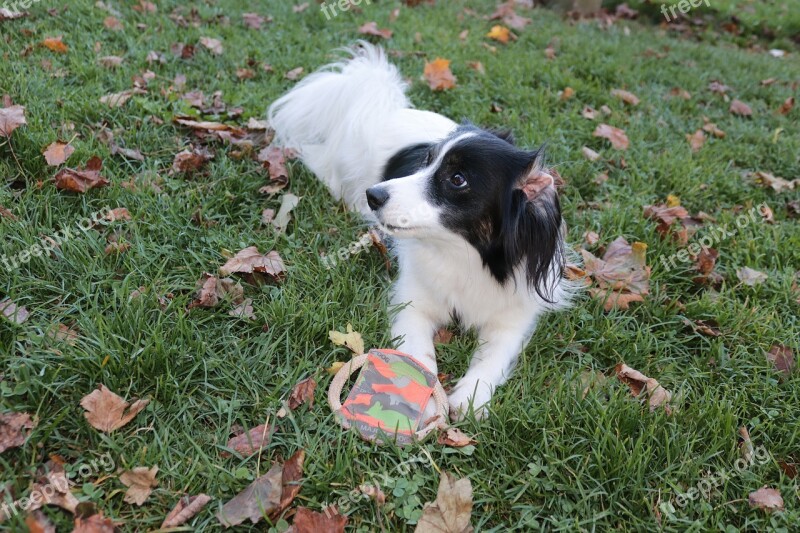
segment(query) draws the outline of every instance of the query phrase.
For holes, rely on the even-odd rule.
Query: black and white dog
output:
[[[303,163],[325,183],[335,197],[379,224],[394,237],[400,273],[394,289],[392,304],[401,307],[391,326],[399,350],[411,354],[436,374],[437,370],[433,337],[438,328],[457,318],[464,327],[475,327],[481,340],[468,370],[450,393],[451,417],[460,418],[472,407],[477,416],[482,416],[495,388],[506,382],[543,312],[567,307],[575,287],[563,277],[565,253],[561,213],[553,177],[543,168],[541,151],[525,151],[514,146],[509,136],[454,122],[439,114],[413,109],[405,94],[406,85],[396,67],[388,62],[382,50],[364,42],[349,50],[351,57],[311,74],[269,108],[269,121],[280,145],[297,150]]]

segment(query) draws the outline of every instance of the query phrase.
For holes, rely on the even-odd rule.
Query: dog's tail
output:
[[[405,94],[407,86],[396,67],[388,62],[382,49],[362,41],[347,50],[350,57],[340,62],[333,63],[306,77],[289,92],[271,105],[268,113],[269,123],[275,131],[275,140],[279,145],[297,150],[304,163],[328,185],[335,197],[351,202],[351,194],[363,195],[363,189],[347,182],[367,170],[365,163],[388,117],[395,111],[411,106]],[[379,176],[362,177],[379,181]]]

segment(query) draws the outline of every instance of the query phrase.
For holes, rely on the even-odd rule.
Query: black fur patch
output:
[[[384,170],[383,177],[383,181],[410,176],[424,166],[428,153],[433,145],[428,143],[421,143],[406,147],[394,154],[389,160]]]

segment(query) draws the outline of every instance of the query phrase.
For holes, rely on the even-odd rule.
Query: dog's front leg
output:
[[[504,324],[496,323],[482,328],[480,334],[481,345],[474,354],[467,372],[459,381],[449,395],[450,415],[455,420],[461,420],[472,406],[477,419],[486,415],[486,409],[496,388],[505,383],[510,376],[522,350],[529,340],[532,329],[531,323],[520,323]]]
[[[398,312],[392,324],[392,336],[397,339],[397,349],[410,355],[428,368],[433,374],[437,374],[437,366],[433,341],[433,336],[438,326],[437,321],[422,309],[417,307],[413,307],[416,303],[408,305]]]

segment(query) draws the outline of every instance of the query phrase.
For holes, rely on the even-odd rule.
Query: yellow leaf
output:
[[[361,335],[359,332],[353,331],[351,324],[347,324],[347,333],[343,333],[338,331],[333,330],[329,332],[329,339],[336,345],[345,346],[359,356],[364,353],[364,343]]]
[[[486,37],[496,40],[504,44],[507,44],[512,35],[509,29],[503,26],[499,25],[494,25],[491,29],[486,35]]]
[[[666,202],[666,206],[669,207],[675,207],[680,206],[680,199],[676,196],[671,194],[667,196]]]
[[[332,363],[332,365],[325,371],[330,375],[336,375],[343,366],[344,366],[345,362],[339,361]]]

